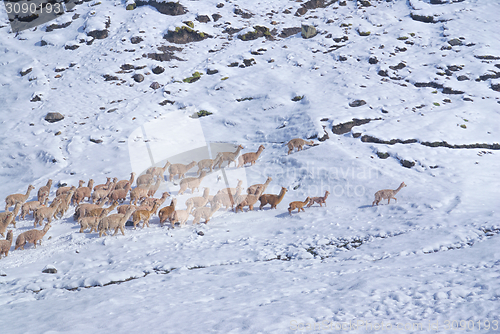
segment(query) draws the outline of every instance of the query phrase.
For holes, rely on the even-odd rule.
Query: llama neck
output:
[[[285,194],[285,190],[283,189],[282,189],[278,197],[278,198],[280,202],[283,198]]]
[[[403,182],[398,188],[394,190],[394,194],[397,194],[403,187]]]

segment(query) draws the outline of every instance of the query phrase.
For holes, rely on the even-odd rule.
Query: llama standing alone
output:
[[[0,240],[0,259],[2,254],[4,254],[6,258],[7,255],[8,257],[8,253],[11,247],[13,239],[13,231],[11,230],[9,230],[7,234],[6,240]]]
[[[50,223],[46,223],[43,229],[44,230],[38,230],[34,229],[27,231],[24,232],[19,235],[18,236],[16,240],[15,249],[16,251],[20,246],[23,250],[27,242],[33,243],[35,248],[36,248],[37,242],[41,245],[41,241],[44,235],[47,233],[51,226]]]
[[[398,188],[394,190],[388,189],[380,190],[375,193],[375,200],[373,201],[372,206],[377,205],[378,207],[379,202],[383,199],[388,199],[388,204],[390,203],[390,199],[394,199],[396,201],[398,200],[394,197],[402,188],[407,186],[403,181]]]
[[[24,204],[28,198],[30,193],[34,188],[34,186],[33,185],[29,185],[26,194],[12,194],[8,196],[7,196],[5,200],[6,204],[5,210],[6,210],[10,207],[15,205],[17,203]]]
[[[284,197],[287,190],[286,188],[282,187],[280,192],[279,195],[269,194],[265,194],[260,196],[259,200],[261,203],[259,209],[262,209],[265,205],[269,204],[271,205],[271,209],[275,208],[276,210],[277,205],[281,202]]]
[[[311,141],[307,141],[303,139],[299,138],[297,138],[290,140],[287,144],[289,151],[288,149],[288,154],[289,154],[294,150],[292,149],[297,148],[297,151],[301,151],[302,150],[304,145],[308,145],[310,146],[314,145],[314,143],[311,139]]]
[[[321,207],[324,203],[326,207],[326,200],[328,196],[331,193],[328,191],[326,191],[324,196],[322,197],[313,197],[311,198],[309,203],[307,206],[308,208],[312,206],[315,202],[316,203],[320,204]]]
[[[251,166],[255,164],[260,155],[265,148],[263,145],[260,145],[257,152],[252,152],[243,154],[239,157],[238,162],[239,162],[237,167],[242,167],[247,163],[251,163]]]
[[[310,197],[307,197],[305,201],[294,201],[289,204],[289,206],[288,211],[291,216],[293,210],[297,208],[299,213],[301,210],[305,212],[306,211],[302,208],[310,201]]]

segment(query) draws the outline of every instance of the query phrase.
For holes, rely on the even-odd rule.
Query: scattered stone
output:
[[[435,23],[434,18],[433,16],[427,16],[416,14],[412,12],[411,11],[410,15],[413,20],[422,22],[427,23]]]
[[[447,42],[452,46],[460,46],[464,43],[459,39],[455,38],[456,39],[452,39]]]
[[[121,69],[127,71],[127,70],[131,70],[135,69],[135,66],[131,64],[124,64],[120,66]]]
[[[143,38],[139,36],[134,36],[133,38],[132,36],[130,40],[132,44],[138,44],[143,41]]]
[[[36,95],[29,101],[32,102],[37,102],[41,101],[41,98],[37,95]]]
[[[390,157],[390,154],[386,152],[377,152],[377,156],[381,159],[386,159]]]
[[[472,99],[468,97],[464,97],[463,99],[464,101],[473,102],[473,100]]]
[[[398,65],[394,66],[389,66],[390,69],[395,70],[399,70],[404,68],[407,66],[402,62],[401,61]]]
[[[46,273],[53,274],[57,273],[57,269],[52,265],[46,265],[44,269],[43,268],[42,273]]]
[[[117,108],[111,108],[113,109],[109,109],[107,112],[107,113],[111,113],[116,111],[119,109]]]
[[[69,26],[72,22],[73,21],[69,21],[63,24],[52,24],[46,27],[46,32],[50,32],[57,29],[61,29]]]
[[[334,134],[341,135],[350,132],[353,127],[369,123],[372,119],[358,119],[354,118],[352,121],[338,124],[332,127],[332,131]]]
[[[310,0],[302,4],[300,8],[296,11],[295,16],[300,16],[304,15],[307,11],[311,9],[324,8],[333,3],[337,1],[336,0],[332,1],[320,0]]]
[[[257,63],[256,62],[254,58],[249,58],[251,59],[244,59],[243,62],[245,67],[248,67],[253,65]]]
[[[108,37],[108,30],[104,29],[106,30],[94,30],[87,33],[87,35],[92,37],[95,39],[104,39]]]
[[[346,61],[349,59],[345,56],[340,55],[339,57],[339,61]]]
[[[173,105],[175,102],[176,101],[172,101],[167,99],[168,100],[165,100],[159,103],[159,105],[164,106],[168,104],[169,104]]]
[[[224,3],[219,3],[215,6],[218,8],[220,8],[224,7]]]
[[[302,28],[300,27],[293,27],[291,28],[283,28],[281,33],[279,35],[280,38],[286,38],[293,35],[300,33],[302,30]]]
[[[349,103],[350,108],[351,107],[359,107],[364,105],[367,103],[363,100],[356,100]]]
[[[187,78],[183,79],[183,82],[189,83],[193,83],[197,81],[201,78],[202,73],[201,73],[197,71],[193,73],[192,72],[192,76]]]
[[[161,2],[161,0],[157,1],[153,0],[142,0],[140,1],[136,1],[136,5],[139,6],[150,5],[155,8],[161,13],[165,15],[177,16],[180,15],[187,13],[187,9],[178,2]]]
[[[500,92],[500,84],[491,84],[491,89],[495,91]]]
[[[372,6],[370,2],[366,0],[358,0],[358,1],[361,5],[365,7],[369,7]]]
[[[402,166],[408,168],[413,168],[411,167],[415,166],[415,162],[407,160],[403,160],[405,159],[401,160],[400,161]]]
[[[482,60],[499,60],[500,58],[500,57],[496,56],[489,55],[485,55],[479,56],[475,55],[474,57]]]
[[[373,56],[369,58],[369,63],[372,64],[377,64],[378,62],[378,61],[377,57]]]
[[[333,40],[337,43],[346,42],[348,40],[348,36],[344,36],[340,38],[333,38]]]
[[[45,116],[45,120],[50,123],[54,123],[60,121],[64,119],[64,116],[58,112],[50,112]]]
[[[210,21],[210,19],[208,15],[198,15],[196,18],[197,21],[203,23],[211,22]]]
[[[253,26],[254,30],[242,35],[238,35],[238,38],[244,41],[248,41],[258,39],[256,38],[264,37],[267,39],[272,39],[272,36],[270,31],[269,28],[268,28],[264,26],[260,26],[256,25],[257,26]]]
[[[326,127],[327,126],[323,125],[323,129],[324,133],[322,137],[318,137],[318,140],[321,142],[325,141],[330,138],[329,137],[327,130],[326,132]]]
[[[107,74],[102,76],[105,78],[105,81],[111,81],[118,80],[120,79],[116,76],[114,76],[112,75]]]
[[[142,74],[136,73],[138,74],[135,74],[131,77],[133,78],[135,82],[139,83],[143,81],[144,81],[144,76]]]
[[[413,86],[418,87],[429,87],[437,89],[439,89],[443,88],[443,85],[436,82],[429,82],[425,83],[419,82],[417,82],[413,84],[415,85]]]
[[[192,42],[196,42],[201,41],[211,36],[202,32],[196,31],[191,28],[187,26],[181,27],[176,27],[174,31],[169,30],[167,34],[162,37],[171,43],[180,44],[184,44]]]
[[[204,236],[204,232],[200,231],[199,231],[196,233],[200,236]]]
[[[165,70],[164,68],[160,66],[157,66],[153,68],[152,71],[153,73],[158,75],[159,74],[163,73]]]
[[[206,72],[208,75],[212,75],[218,73],[219,71],[217,69],[211,70],[212,69],[207,69]]]
[[[24,76],[30,73],[31,71],[32,73],[32,68],[29,68],[24,71],[21,71],[20,74],[22,76]]]
[[[240,64],[237,62],[232,62],[232,63],[227,66],[229,67],[236,67]]]
[[[443,94],[461,94],[465,93],[463,91],[455,90],[449,87],[444,87],[442,91]]]
[[[5,277],[8,275],[2,270],[0,270],[0,277]]]
[[[493,72],[492,74],[488,74],[482,75],[477,79],[476,80],[477,82],[482,81],[484,81],[490,79],[496,79],[500,78],[500,72],[492,71]]]
[[[218,14],[212,14],[212,19],[213,17],[214,22],[217,22],[221,17],[222,19],[222,15]]]
[[[249,19],[249,18],[253,17],[254,14],[250,12],[246,12],[238,8],[235,8],[234,10],[234,14],[239,15],[243,18],[245,19]]]
[[[302,100],[304,97],[304,95],[300,96],[296,96],[293,98],[292,99],[293,102],[297,102]]]
[[[226,33],[232,35],[241,31],[242,30],[244,29],[242,28],[238,28],[228,27],[226,28],[221,32]]]
[[[71,45],[65,45],[65,50],[75,50],[79,48],[79,45],[75,44]]]
[[[457,77],[458,82],[459,81],[463,81],[470,80],[467,76],[463,75],[461,75]]]
[[[311,38],[317,35],[317,31],[315,27],[312,25],[302,25],[301,28],[301,34],[302,38],[307,39]]]
[[[151,88],[155,90],[159,89],[161,86],[158,82],[154,82],[150,85],[150,89]]]
[[[134,2],[128,2],[126,6],[126,10],[134,10],[136,7],[136,3]]]
[[[103,140],[101,139],[90,138],[90,141],[94,143],[98,144],[103,142]]]

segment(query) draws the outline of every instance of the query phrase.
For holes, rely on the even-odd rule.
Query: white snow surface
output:
[[[46,25],[12,34],[3,6],[0,10],[0,127],[0,198],[25,191],[30,183],[35,186],[28,200],[36,200],[37,190],[50,179],[54,181],[50,196],[53,200],[58,184],[77,185],[80,180],[104,183],[107,176],[128,179],[132,170],[139,175],[153,164],[161,166],[170,158],[185,163],[192,161],[182,152],[200,148],[200,159],[215,155],[212,149],[222,142],[244,146],[242,153],[255,152],[261,144],[266,147],[255,165],[208,173],[198,192],[178,195],[178,181],[163,183],[156,196],[167,189],[176,200],[182,210],[187,199],[209,187],[212,195],[228,184],[234,188],[238,178],[247,186],[273,178],[265,193],[278,194],[282,186],[289,189],[279,207],[240,213],[220,209],[207,224],[192,225],[192,216],[183,227],[160,226],[158,215],[151,219],[149,228],[125,228],[125,233],[99,238],[97,233],[80,233],[73,206],[63,218],[54,220],[40,246],[14,250],[16,236],[34,227],[32,215],[17,222],[9,255],[0,259],[0,333],[253,333],[336,332],[341,325],[359,324],[343,330],[358,333],[374,333],[380,326],[410,333],[430,332],[453,333],[463,329],[477,333],[500,332],[500,167],[500,92],[491,88],[499,85],[500,61],[500,2],[469,0],[434,5],[427,1],[372,1],[369,8],[355,1],[310,10],[302,16],[293,15],[304,2],[286,1],[179,1],[189,12],[178,16],[163,15],[149,5],[126,11],[126,1],[83,2],[55,23],[72,22],[68,27],[45,32]],[[171,44],[162,36],[192,20],[195,29],[212,37],[186,44]],[[330,191],[326,206],[314,206],[289,216],[287,204]],[[397,200],[371,207],[376,190],[395,189],[403,181],[408,185],[396,195]],[[305,40],[298,34],[280,38],[282,29],[313,23],[319,35]],[[258,25],[269,27],[272,37],[245,41],[236,37]],[[287,142],[293,138],[314,138],[316,144],[287,155]],[[340,136],[332,132],[332,127],[355,119],[373,119]],[[496,148],[453,148],[424,146],[425,142],[445,142],[451,145],[496,144]],[[146,56],[166,49],[182,60],[158,61]],[[109,17],[108,37],[100,40],[86,36],[93,29],[104,29]],[[363,141],[368,135],[385,141],[414,139],[412,143],[381,144]],[[434,16],[436,24],[414,21],[409,13]],[[51,124],[43,119],[48,112],[60,112],[65,119]],[[203,74],[195,83],[181,81],[197,71]],[[246,19],[233,12],[237,8],[254,15]],[[213,113],[206,117],[190,118],[202,109]],[[196,15],[209,15],[209,23],[197,22]],[[348,105],[357,99],[367,103],[356,108]],[[134,74],[145,75],[141,84],[131,79]],[[400,160],[415,162],[412,168],[403,167]],[[158,65],[166,70],[159,75],[151,71]],[[56,274],[41,273],[46,268],[57,268]],[[245,67],[243,60],[252,58],[256,64]],[[210,15],[216,12],[223,16],[216,23]],[[133,45],[130,38],[138,36],[144,41]],[[450,46],[451,39],[459,39],[463,45]],[[377,152],[390,154],[388,159],[379,159]],[[418,83],[434,83],[435,87],[419,87]],[[196,177],[196,166],[185,176]],[[132,64],[135,69],[120,69],[123,64]],[[154,81],[160,83],[160,89],[149,88]],[[230,35],[228,28],[245,29]],[[326,132],[330,139],[317,141]],[[104,75],[118,77],[106,82]]]

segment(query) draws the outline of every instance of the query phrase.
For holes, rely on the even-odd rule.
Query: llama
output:
[[[375,193],[375,200],[373,201],[372,206],[377,205],[378,207],[379,202],[383,199],[388,199],[388,204],[390,203],[390,199],[394,199],[396,201],[398,200],[394,197],[402,188],[407,186],[403,181],[398,188],[394,190],[388,189],[380,190]]]
[[[115,187],[115,190],[124,189],[128,182],[132,187],[135,177],[136,174],[133,171],[129,180],[122,180],[118,181]]]
[[[143,224],[142,228],[143,228],[147,225],[149,228],[149,221],[152,215],[158,209],[159,205],[155,203],[152,209],[150,210],[138,210],[134,211],[133,216],[133,226],[135,230],[137,223],[138,225],[142,219]]]
[[[94,181],[93,179],[89,179],[87,187],[82,187],[78,188],[74,194],[74,203],[77,205],[86,198],[90,200],[92,192]],[[95,190],[94,193],[96,192]]]
[[[325,204],[326,207],[326,200],[328,196],[331,193],[328,191],[326,191],[324,196],[320,197],[313,197],[311,198],[309,203],[307,206],[307,208],[311,207],[314,203],[318,203],[322,208],[322,204]]]
[[[29,197],[30,193],[34,188],[34,186],[33,185],[29,185],[26,194],[12,194],[8,196],[7,196],[5,200],[6,204],[5,210],[7,211],[11,206],[13,206],[17,203],[24,204]]]
[[[107,235],[106,231],[114,229],[115,230],[113,236],[117,234],[119,230],[123,233],[121,234],[124,235],[124,227],[126,223],[135,210],[134,208],[129,208],[125,214],[114,214],[109,216],[103,217],[99,223],[98,227],[99,231],[99,238],[103,235]]]
[[[256,162],[262,152],[265,148],[263,145],[260,145],[257,152],[252,152],[243,154],[239,157],[238,162],[239,162],[237,168],[242,167],[247,163],[251,163],[252,167]]]
[[[172,222],[173,216],[174,210],[175,212],[175,207],[177,203],[177,199],[175,198],[173,198],[171,202],[170,206],[165,207],[160,210],[158,214],[158,215],[160,219],[160,226],[163,226],[163,224],[167,219],[171,221],[169,222]]]
[[[127,183],[125,188],[123,189],[116,189],[111,192],[109,196],[109,200],[110,199],[113,201],[119,201],[124,202],[126,199],[126,197],[131,188],[131,183]]]
[[[194,210],[192,214],[194,218],[193,221],[193,225],[195,224],[199,224],[201,218],[205,219],[205,224],[207,224],[215,212],[218,211],[222,204],[218,203],[213,207],[211,208],[205,207],[199,208]]]
[[[149,174],[143,174],[138,177],[136,181],[137,187],[142,185],[146,185],[148,186],[154,183],[154,179],[153,175]]]
[[[35,220],[34,223],[34,227],[36,227],[38,223],[41,226],[44,219],[48,219],[47,220],[49,224],[51,223],[53,218],[56,219],[56,212],[58,208],[58,207],[61,203],[61,199],[59,198],[55,198],[49,207],[41,207],[37,209],[34,213]]]
[[[305,212],[304,208],[303,207],[309,202],[311,198],[309,197],[307,197],[305,201],[301,202],[302,201],[294,201],[289,204],[289,206],[288,211],[290,215],[292,215],[292,211],[297,208],[299,213],[301,210]]]
[[[204,168],[209,168],[210,172],[213,172],[214,160],[212,159],[202,159],[204,160],[200,160],[197,165],[198,165],[198,170],[197,175],[199,175]]]
[[[171,163],[167,161],[164,167],[150,167],[146,172],[146,174],[149,174],[153,176],[154,177],[161,178],[163,181],[163,176],[168,167],[172,164]]]
[[[209,193],[210,189],[206,187],[205,186],[203,196],[201,197],[192,197],[187,200],[185,204],[188,206],[190,205],[195,208],[204,207],[208,203]]]
[[[173,181],[175,176],[179,174],[179,179],[183,178],[187,171],[194,167],[196,163],[197,162],[193,161],[187,165],[181,164],[171,164],[169,168],[169,181]]]
[[[174,228],[175,224],[178,223],[181,227],[185,224],[188,219],[190,214],[193,209],[193,205],[194,204],[190,203],[189,204],[185,210],[175,210],[171,222],[171,227]]]
[[[60,205],[58,207],[56,211],[56,215],[59,214],[60,214],[60,218],[62,218],[69,208],[69,206],[71,202],[71,200],[76,190],[76,187],[72,186],[70,191],[65,197],[61,199]]]
[[[6,258],[12,245],[13,237],[13,231],[11,230],[10,229],[7,233],[7,235],[6,240],[0,240],[0,257],[1,259],[1,255],[4,254]]]
[[[25,220],[25,216],[29,214],[32,210],[34,215],[34,211],[40,207],[45,206],[46,206],[48,199],[48,197],[47,196],[44,200],[44,202],[37,201],[33,201],[27,202],[22,205],[21,210],[20,216],[22,220]]]
[[[38,191],[37,198],[38,202],[42,202],[46,199],[44,198],[48,198],[52,184],[52,179],[49,179],[46,185],[41,187]]]
[[[156,183],[152,185],[149,187],[147,196],[150,197],[154,197],[155,194],[159,188],[162,180],[162,178],[158,178]]]
[[[252,211],[254,206],[259,199],[264,189],[263,190],[264,186],[259,186],[255,194],[249,194],[241,196],[238,196],[237,200],[236,200],[238,204],[236,207],[235,211],[237,214],[238,210],[244,211],[243,210],[244,207],[246,206],[250,207],[248,211]]]
[[[240,152],[244,147],[242,145],[238,145],[238,146],[235,152],[220,152],[218,153],[214,162],[214,166],[218,164],[218,168],[220,169],[223,162],[227,161],[228,163],[227,167],[229,167],[230,163],[233,162],[235,163],[235,167],[237,165],[236,161],[235,161]]]
[[[1,212],[0,215],[0,233],[4,238],[5,236],[5,232],[7,228],[11,223],[15,226],[15,218],[19,209],[21,205],[20,203],[17,203],[14,209],[14,211],[9,211]],[[16,210],[17,207],[17,212]]]
[[[269,194],[265,194],[260,196],[259,200],[261,203],[259,209],[262,209],[265,205],[269,204],[271,205],[271,209],[275,208],[276,210],[277,205],[281,202],[287,190],[286,188],[282,187],[280,192],[279,195]]]
[[[64,186],[66,187],[61,187],[57,189],[56,194],[57,198],[58,197],[65,194],[69,193],[69,192],[71,188],[70,186]],[[79,180],[79,185],[77,189],[82,187],[85,183],[85,181],[81,180]]]
[[[148,198],[148,194],[150,186],[148,185],[140,185],[130,191],[130,204],[132,204],[137,205],[137,201],[144,200],[142,199]],[[156,181],[161,183],[161,180]]]
[[[269,176],[264,184],[257,184],[250,186],[247,190],[247,194],[256,194],[257,190],[259,187],[263,187],[262,193],[263,192],[267,189],[267,188],[269,184],[272,180],[271,176],[270,178]]]
[[[238,190],[239,189],[241,188],[242,190],[242,185],[243,181],[238,179],[237,181],[238,181],[236,188],[224,188],[219,190],[218,193],[231,194],[234,196]]]
[[[107,180],[105,184],[100,184],[93,187],[93,191],[95,191],[99,189],[107,189],[111,182],[112,177],[108,177],[106,178]]]
[[[191,189],[191,192],[194,193],[194,189],[199,190],[199,187],[201,182],[206,175],[206,171],[202,171],[198,178],[191,177],[183,179],[180,182],[180,188],[178,194],[178,195],[182,195],[187,188]]]
[[[50,223],[46,223],[43,229],[44,230],[31,229],[33,230],[26,231],[17,236],[15,247],[15,251],[19,248],[23,249],[24,251],[24,247],[28,242],[34,244],[34,248],[36,248],[38,240],[40,245],[41,245],[41,241],[44,235],[47,233],[51,226]]]
[[[222,207],[223,206],[224,206],[226,211],[230,208],[234,209],[234,205],[238,203],[236,201],[239,196],[240,196],[242,189],[243,188],[237,188],[236,194],[232,195],[234,194],[219,193],[214,196],[210,202],[211,203],[211,207],[213,207],[218,203],[220,203]]]
[[[102,218],[108,215],[109,211],[110,212],[116,207],[117,203],[115,202],[114,204],[109,207],[104,209],[98,208],[91,211],[90,210],[89,216],[82,217],[78,219],[78,223],[79,223],[81,227],[79,232],[83,234],[84,230],[90,227],[90,233],[91,233],[98,230],[98,225]],[[99,210],[101,211],[96,211]],[[99,213],[98,215],[96,214]]]
[[[166,198],[170,196],[171,195],[167,192],[163,192],[163,193],[161,198],[147,198],[141,201],[141,207],[145,207],[149,208],[149,209],[153,207],[155,203],[158,203],[158,207],[159,207],[165,202]],[[153,213],[156,214],[156,211]]]
[[[92,209],[99,208],[103,207],[105,203],[104,202],[104,201],[98,204],[92,204],[88,203],[80,204],[75,210],[74,218],[76,219],[86,216],[88,212],[92,210]]]
[[[294,150],[292,149],[297,148],[297,151],[301,151],[302,150],[304,145],[308,145],[310,146],[314,145],[314,142],[312,140],[308,141],[305,140],[300,138],[297,138],[290,140],[287,144],[289,151],[288,149],[288,154],[289,154]]]
[[[114,178],[113,181],[108,188],[109,189],[98,189],[97,191],[93,192],[91,198],[93,204],[96,200],[100,203],[102,201],[107,204],[108,198],[114,189],[117,182],[117,178]]]

